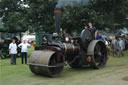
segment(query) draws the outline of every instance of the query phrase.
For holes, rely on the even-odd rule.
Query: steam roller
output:
[[[95,69],[97,69],[101,68],[105,66],[107,62],[107,50],[106,46],[103,41],[97,40],[95,40],[94,35],[95,34],[91,31],[93,30],[87,29],[83,30],[81,34],[78,36],[71,36],[70,34],[64,33],[66,34],[61,34],[60,29],[60,10],[55,10],[56,28],[56,32],[52,34],[46,34],[42,36],[42,39],[43,41],[41,45],[35,47],[35,51],[31,54],[29,62],[29,67],[30,69],[34,74],[47,76],[51,77],[55,77],[61,74],[65,65],[69,65],[72,68],[82,68],[90,66],[91,67]]]
[[[36,74],[43,75],[47,76],[54,77],[60,74],[62,71],[64,67],[64,59],[62,55],[58,52],[51,50],[39,50],[35,51],[31,54],[29,66],[32,72]]]

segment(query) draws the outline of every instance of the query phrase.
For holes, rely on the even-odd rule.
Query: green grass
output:
[[[10,65],[10,59],[8,59],[0,60],[0,85],[112,85],[116,83],[111,83],[107,81],[111,81],[112,78],[114,82],[115,79],[119,80],[118,79],[117,77],[119,77],[121,84],[119,82],[118,85],[128,85],[128,82],[126,81],[121,80],[124,76],[126,74],[127,76],[126,71],[128,74],[128,51],[126,51],[125,54],[125,56],[120,58],[114,57],[110,57],[110,58],[105,68],[100,69],[98,70],[94,70],[90,68],[78,69],[73,69],[68,66],[65,67],[64,70],[60,76],[55,78],[51,78],[42,76],[36,75],[30,72],[28,65],[22,64],[21,63],[21,59],[19,58],[17,58],[17,65]],[[29,49],[29,56],[32,51],[33,51],[33,47],[32,49]],[[120,74],[120,73],[124,72],[125,74]]]

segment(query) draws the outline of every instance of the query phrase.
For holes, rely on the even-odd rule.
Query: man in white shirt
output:
[[[9,44],[9,55],[11,55],[11,64],[17,65],[16,64],[16,58],[17,50],[17,46],[14,39],[13,38],[12,43]]]
[[[23,65],[24,63],[24,57],[25,59],[25,64],[27,64],[27,50],[29,46],[30,48],[30,44],[27,43],[26,40],[22,40],[24,41],[17,46],[21,48],[21,61]]]

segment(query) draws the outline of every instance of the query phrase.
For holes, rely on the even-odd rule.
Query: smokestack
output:
[[[58,8],[56,8],[54,12],[55,14],[56,27],[56,31],[59,35],[60,34],[61,22],[60,18],[61,20],[60,13],[61,15],[61,10]]]

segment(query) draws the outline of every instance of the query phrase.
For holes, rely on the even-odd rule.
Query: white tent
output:
[[[35,41],[35,35],[24,35],[22,38],[22,40],[24,40]]]

